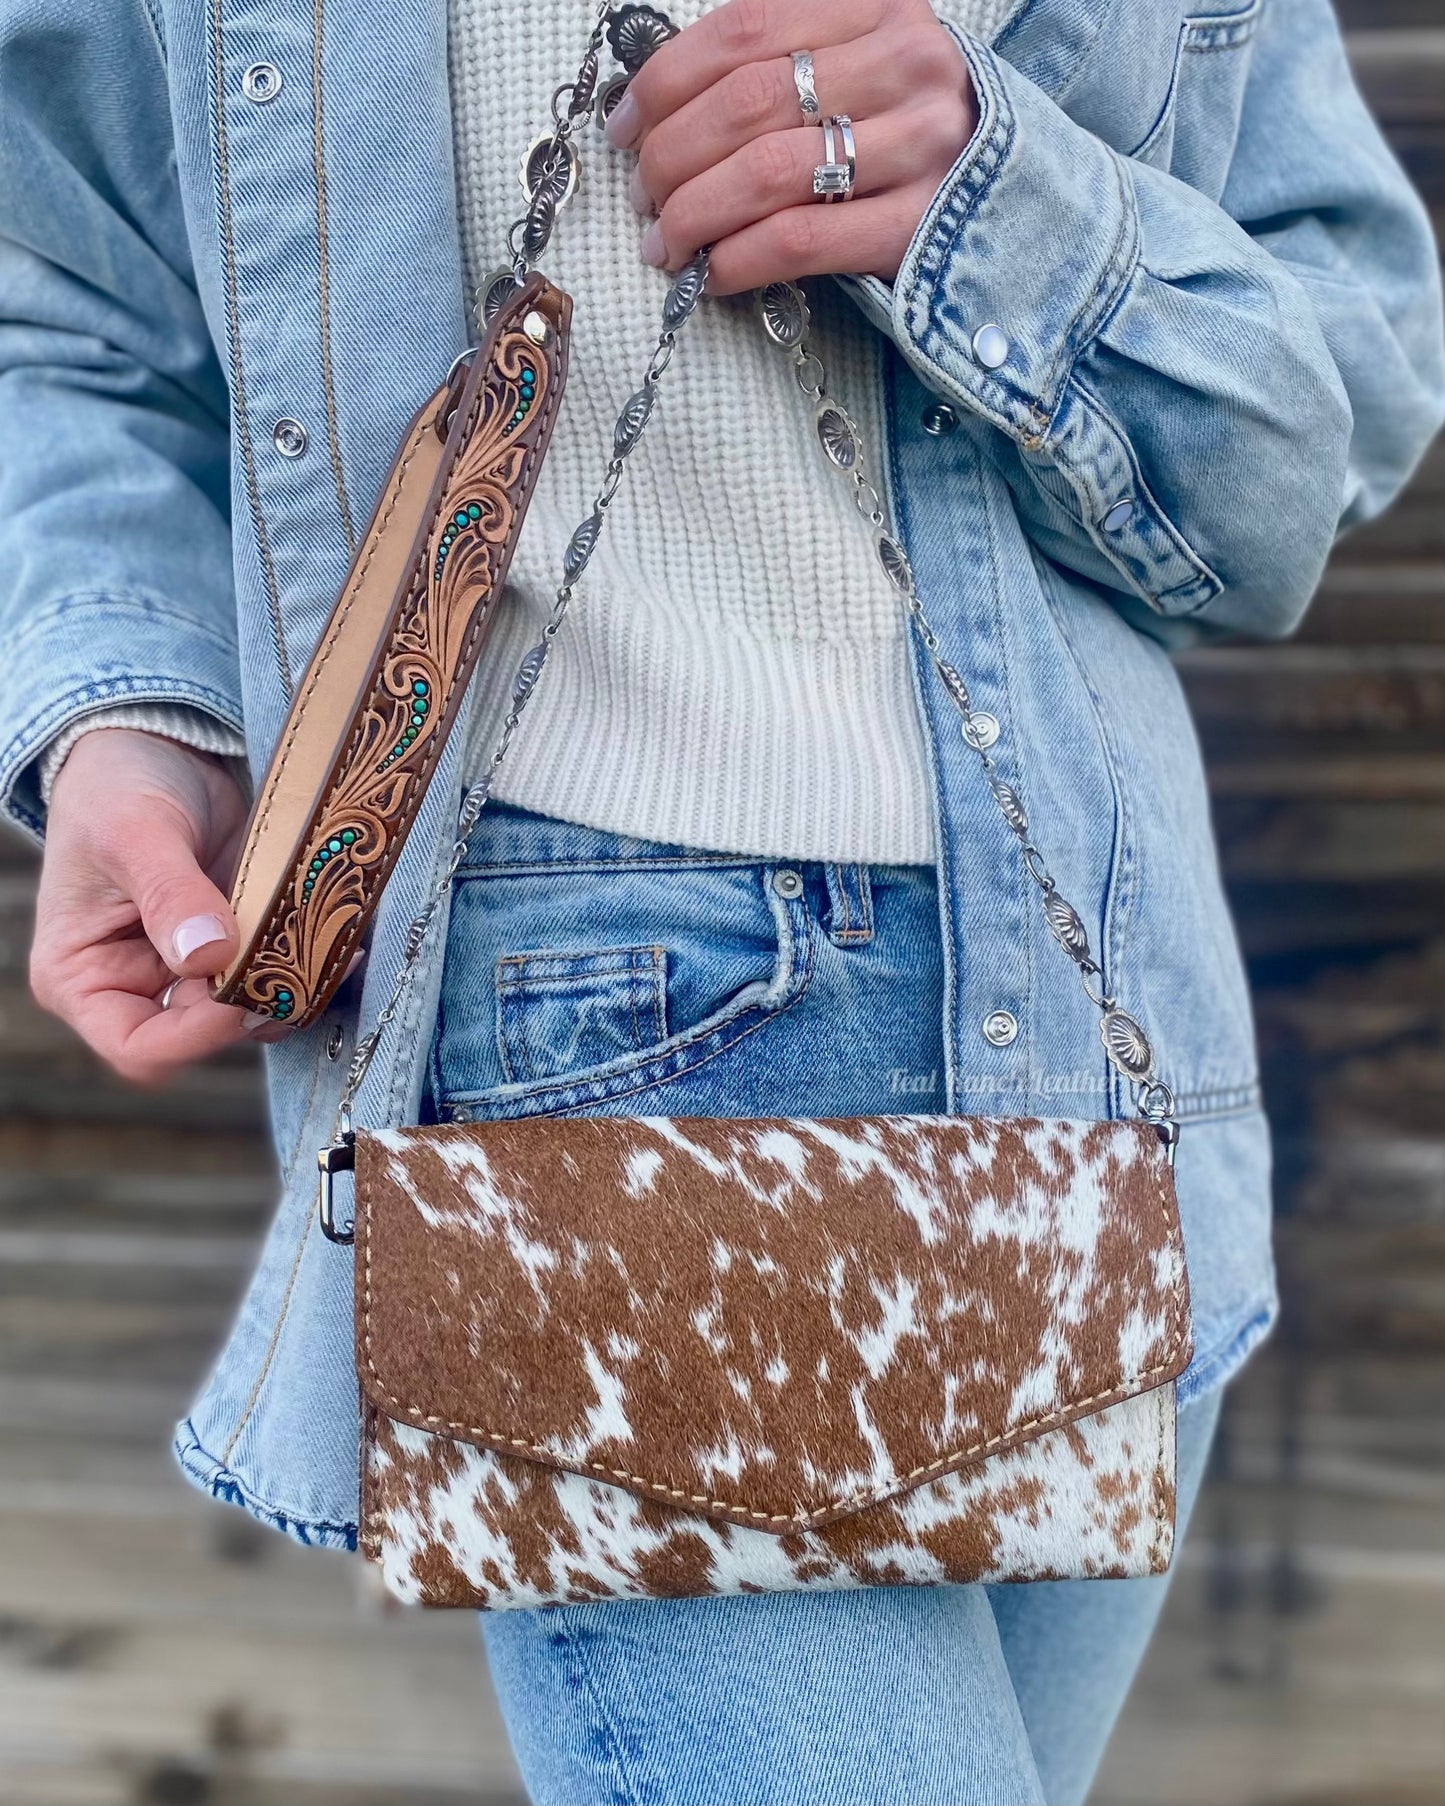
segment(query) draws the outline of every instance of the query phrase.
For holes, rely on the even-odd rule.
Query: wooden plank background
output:
[[[1277,1128],[1284,1327],[1231,1396],[1221,1443],[1165,1620],[1108,1759],[1095,1799],[1106,1806],[1424,1806],[1441,1792],[1445,1527],[1445,756],[1445,453],[1439,445],[1393,515],[1342,545],[1303,632],[1286,646],[1220,648],[1184,660],[1210,763],[1223,856],[1256,988],[1269,1105]],[[166,1441],[222,1331],[260,1236],[272,1195],[255,1070],[246,1057],[215,1063],[162,1094],[137,1094],[108,1079],[28,998],[23,977],[35,863],[26,848],[0,841],[0,1800],[15,1806],[455,1806],[520,1799],[469,1619],[387,1616],[362,1590],[348,1558],[304,1551],[193,1494],[171,1470]],[[1445,24],[1440,0],[1348,0],[1351,51],[1378,113],[1440,221],[1445,209]]]

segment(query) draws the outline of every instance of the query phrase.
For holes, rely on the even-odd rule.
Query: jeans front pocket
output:
[[[505,954],[496,961],[496,1014],[499,1057],[508,1083],[532,1083],[634,1054],[667,1038],[666,952],[655,945],[576,952],[535,951]]]
[[[817,879],[812,904],[797,871],[749,858],[658,846],[509,811],[461,870],[453,896],[431,1068],[431,1104],[443,1118],[606,1111],[715,1065],[733,1047],[753,1059],[756,1033],[790,1010],[807,991],[814,965],[813,908],[823,895]]]

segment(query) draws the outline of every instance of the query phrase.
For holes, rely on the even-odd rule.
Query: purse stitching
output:
[[[302,709],[311,696],[355,604],[357,595],[378,550],[387,525],[400,500],[406,473],[419,451],[431,424],[430,418],[439,390],[418,421],[394,474],[384,511],[378,518],[364,562],[349,586],[345,604],[334,613],[325,642],[297,705],[288,734],[275,759],[265,797],[257,815],[257,829],[268,820],[276,791],[286,767],[295,736],[301,725]],[[260,835],[253,835],[236,882],[234,904],[240,905]]]
[[[328,989],[334,975],[343,967],[368,924],[358,914],[340,935],[329,958],[315,979],[314,994],[318,996]],[[528,448],[522,485],[525,491],[532,469],[549,439],[551,424],[561,398],[562,384],[553,382],[540,414],[541,430]],[[488,630],[493,610],[490,606],[479,610],[457,656],[443,706],[456,688],[457,672],[468,662],[475,642]],[[426,751],[416,769],[415,779],[424,794],[448,741],[436,735],[426,742]],[[285,897],[280,895],[269,914],[264,932],[269,935],[285,906]],[[515,514],[507,543],[514,545],[521,529],[521,518]],[[316,1011],[312,1005],[296,1022],[296,1027],[308,1026]],[[482,392],[479,388],[470,427],[481,407]],[[424,569],[425,559],[416,569],[418,578]],[[429,532],[434,529],[438,515],[433,516]]]
[[[1134,1395],[1121,1385],[1059,1407],[983,1441],[951,1452],[895,1478],[885,1485],[864,1489],[804,1513],[767,1513],[729,1504],[706,1493],[694,1493],[596,1462],[562,1463],[564,1471],[585,1470],[671,1500],[705,1507],[734,1521],[781,1524],[805,1530],[838,1513],[847,1512],[900,1495],[925,1479],[1007,1444],[1015,1444],[1032,1432],[1063,1425],[1086,1413],[1087,1406],[1103,1407]],[[498,1445],[530,1453],[556,1469],[558,1457],[541,1443],[422,1412],[421,1407],[407,1404],[388,1390],[372,1358],[371,1311],[371,1256],[372,1196],[368,1185],[359,1185],[358,1192],[363,1209],[363,1342],[367,1369],[386,1403],[400,1412],[418,1428],[444,1429],[484,1439],[498,1453]],[[1144,1381],[1164,1372],[1176,1361],[1187,1331],[1180,1309],[1180,1290],[1176,1284],[1170,1295],[1175,1332],[1162,1360],[1134,1377]],[[1157,1196],[1167,1235],[1169,1228],[1168,1203],[1161,1174]]]

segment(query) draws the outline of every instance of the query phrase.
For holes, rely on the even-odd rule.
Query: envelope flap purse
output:
[[[364,1134],[357,1145],[356,1357],[364,1394],[379,1413],[420,1429],[778,1535],[828,1524],[1174,1379],[1189,1355],[1187,1296],[1179,1226],[1164,1148],[1149,1124],[914,1116],[836,1121],[600,1118],[459,1125]]]

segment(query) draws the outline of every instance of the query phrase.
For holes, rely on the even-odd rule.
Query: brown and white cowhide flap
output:
[[[360,1135],[357,1153],[357,1361],[371,1428],[362,1540],[374,1556],[388,1535],[411,1546],[392,1583],[433,1603],[520,1603],[654,1591],[720,1590],[718,1549],[748,1547],[747,1574],[774,1566],[800,1584],[859,1584],[859,1568],[896,1579],[967,1578],[997,1570],[1000,1485],[1016,1518],[1049,1519],[1049,1486],[1073,1486],[1099,1546],[1061,1564],[1045,1535],[1025,1572],[1141,1572],[1168,1559],[1161,1518],[1172,1515],[1173,1380],[1190,1357],[1187,1281],[1172,1177],[1156,1132],[1144,1123],[903,1117],[844,1121],[599,1118],[483,1123]],[[992,1528],[972,1552],[909,1571],[907,1517],[935,1529],[987,1494]],[[609,1522],[628,1550],[661,1539],[663,1575],[585,1579],[605,1556]],[[560,1510],[563,1580],[550,1553],[523,1575],[517,1535],[540,1537]],[[475,1573],[437,1577],[469,1535],[483,1543]],[[686,1519],[693,1576],[685,1585],[672,1519]]]

